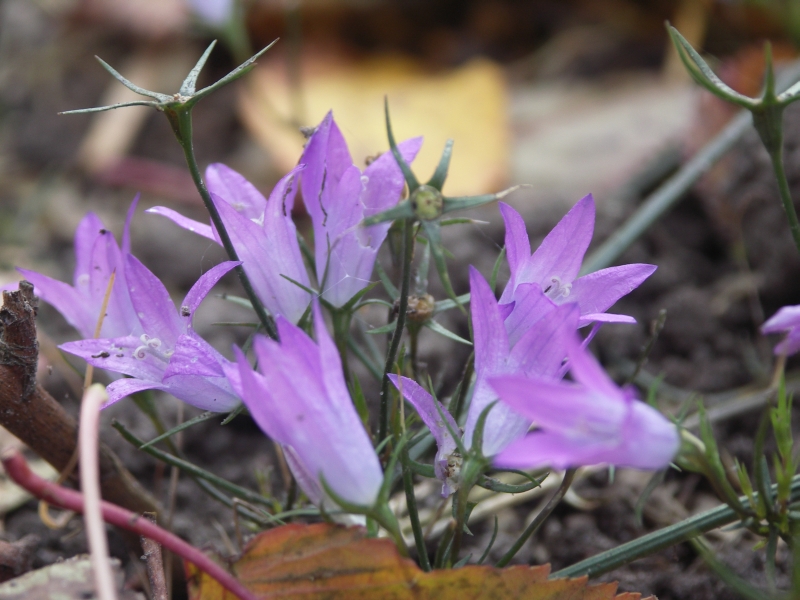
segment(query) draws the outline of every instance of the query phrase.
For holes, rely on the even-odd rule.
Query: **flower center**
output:
[[[146,334],[142,334],[140,337],[142,344],[135,349],[133,353],[134,357],[140,360],[145,359],[147,355],[152,355],[165,362],[169,362],[170,358],[174,352],[174,350],[161,350],[162,343],[159,338],[151,337]]]
[[[570,283],[563,283],[560,277],[556,276],[552,276],[548,278],[547,283],[543,291],[551,300],[556,301],[567,298],[571,292],[572,284]]]

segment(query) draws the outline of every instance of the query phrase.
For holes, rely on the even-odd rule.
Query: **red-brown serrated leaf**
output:
[[[321,524],[309,525],[293,524],[266,531],[253,539],[233,568],[240,581],[260,598],[285,598],[309,600],[365,600],[369,599],[404,600],[485,600],[497,598],[512,600],[639,600],[640,594],[616,594],[616,584],[587,584],[587,578],[548,580],[549,566],[528,567],[518,566],[502,569],[485,566],[469,566],[459,569],[424,573],[413,561],[401,557],[392,542],[384,539],[367,538],[364,529]],[[215,581],[188,565],[190,600],[234,600],[233,596],[222,589]]]

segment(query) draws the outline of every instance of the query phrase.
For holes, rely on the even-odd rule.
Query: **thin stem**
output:
[[[193,547],[173,534],[161,528],[140,515],[103,500],[100,507],[104,521],[121,528],[156,541],[164,547],[190,562],[219,582],[223,587],[242,600],[257,600],[256,596],[244,587],[238,580],[198,549]],[[33,473],[22,455],[16,449],[3,453],[2,463],[8,476],[18,485],[36,497],[45,500],[51,505],[81,513],[84,511],[84,500],[82,494],[47,481]]]
[[[536,516],[523,533],[516,541],[504,556],[496,564],[497,568],[505,567],[529,538],[529,537],[535,533],[542,524],[550,515],[566,494],[575,476],[577,468],[570,468],[565,472],[564,477],[559,487],[542,510]]]
[[[736,512],[726,504],[715,508],[621,545],[551,574],[549,578],[579,577],[585,575],[596,577],[629,563],[684,541],[689,540],[709,531],[736,522],[738,518]],[[792,480],[791,497],[793,502],[800,497],[800,475],[796,475]],[[738,499],[746,507],[750,507],[750,501],[745,495]],[[759,501],[760,494],[756,494],[756,501]],[[772,486],[773,491],[778,487]]]
[[[331,311],[332,317],[335,343],[340,356],[346,383],[349,385],[351,381],[351,375],[348,363],[348,343],[352,314],[349,310],[336,310]]]
[[[269,509],[274,510],[274,502],[257,493],[232,483],[195,465],[190,462],[167,453],[151,446],[144,449],[145,452],[168,465],[179,468],[193,477],[205,480],[235,496],[252,503],[268,507]],[[139,439],[120,423],[112,420],[112,425],[122,436],[128,442],[138,448],[142,447],[142,440]]]
[[[109,399],[103,386],[98,383],[89,387],[84,393],[81,404],[79,431],[80,465],[80,481],[83,494],[81,510],[84,514],[84,518],[96,591],[100,600],[117,600],[116,587],[108,549],[108,543],[101,508],[100,475],[98,451],[99,435],[99,418],[101,406]]]
[[[388,376],[392,371],[396,358],[406,321],[408,305],[408,298],[410,286],[411,266],[414,250],[414,226],[407,218],[403,223],[403,255],[402,278],[396,326],[388,350],[384,370],[380,398],[379,432],[378,441],[384,440],[388,434],[389,416],[389,387],[390,381]]]
[[[407,508],[417,551],[420,567],[426,572],[431,570],[431,568],[419,517],[414,493],[413,478],[413,472],[410,465],[410,458],[408,454],[408,449],[404,448],[402,455],[404,492],[405,490]]]
[[[796,248],[800,253],[800,224],[792,199],[784,167],[783,154],[782,148],[778,148],[769,153],[776,178],[783,207],[789,222],[790,228]]]
[[[175,113],[168,114],[176,136],[184,152],[187,164],[196,187],[210,215],[213,224],[216,229],[223,246],[231,261],[240,261],[231,239],[215,205],[203,181],[193,150],[191,110],[181,110]],[[266,312],[241,264],[234,269],[264,329],[270,337],[277,339],[277,332],[273,323]]]

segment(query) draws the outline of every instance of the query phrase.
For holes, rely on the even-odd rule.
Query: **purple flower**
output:
[[[104,339],[86,339],[61,345],[61,349],[82,358],[94,366],[131,376],[111,383],[108,387],[109,400],[107,406],[131,394],[148,389],[163,390],[188,403],[205,410],[221,412],[235,408],[240,402],[232,390],[223,371],[223,365],[229,362],[193,331],[191,324],[193,315],[202,300],[221,277],[239,263],[224,262],[205,273],[190,289],[178,311],[160,280],[132,255],[127,255],[125,267],[129,294],[143,333]]]
[[[526,329],[514,329],[514,322],[510,317],[504,321],[502,312],[487,282],[472,266],[470,270],[472,320],[476,378],[463,436],[464,447],[470,448],[480,414],[498,397],[488,382],[500,374],[513,374],[550,379],[559,378],[563,360],[567,354],[567,344],[578,327],[578,308],[572,304],[556,307],[544,295],[536,284],[521,284],[518,302],[520,320],[526,322]],[[394,384],[415,408],[436,439],[438,450],[434,465],[437,478],[443,482],[442,495],[446,496],[456,490],[461,457],[455,452],[456,444],[450,432],[458,430],[452,417],[442,406],[437,408],[435,399],[412,380],[404,377],[390,376]],[[530,427],[532,419],[499,402],[490,409],[484,426],[482,454],[492,457],[524,434]]]
[[[111,274],[115,272],[115,279],[101,331],[101,337],[112,337],[141,334],[141,329],[131,301],[126,280],[123,256],[130,252],[130,223],[138,201],[138,195],[129,209],[125,224],[121,250],[111,233],[94,213],[88,213],[81,221],[75,233],[74,243],[76,262],[73,286],[27,269],[18,268],[19,272],[34,285],[36,294],[43,300],[55,307],[84,338],[93,338]]]
[[[773,333],[787,332],[788,336],[776,345],[774,350],[775,354],[792,355],[800,350],[800,305],[782,307],[779,311],[763,324],[761,329],[764,334]]]
[[[587,350],[581,347],[578,337],[574,334],[569,337],[568,352],[570,368],[576,383],[558,382],[544,378],[518,375],[509,375],[491,378],[490,383],[505,404],[536,423],[537,430],[512,443],[495,457],[494,465],[504,468],[528,469],[547,465],[557,469],[603,463],[619,466],[656,470],[666,467],[677,453],[680,443],[677,428],[655,409],[635,398],[632,388],[618,388]]]
[[[382,223],[368,227],[359,226],[363,220],[396,205],[400,199],[405,179],[390,151],[373,161],[362,173],[353,163],[346,143],[330,111],[309,140],[299,162],[306,166],[300,177],[304,201],[314,227],[316,272],[321,285],[322,298],[340,308],[369,283],[378,250],[386,236],[391,223]],[[407,163],[412,162],[422,144],[422,138],[414,138],[400,144],[399,149]]]
[[[507,204],[498,203],[506,225],[506,247],[511,277],[500,299],[501,305],[517,301],[520,285],[527,283],[537,283],[552,302],[559,305],[570,302],[577,303],[580,308],[580,327],[595,321],[635,323],[634,319],[628,316],[611,314],[604,312],[621,297],[631,292],[656,270],[655,265],[633,264],[608,268],[578,278],[582,261],[592,237],[595,218],[595,206],[591,193],[578,202],[561,220],[545,238],[537,250],[532,254],[524,222],[520,214]]]
[[[296,229],[291,217],[295,194],[296,175],[304,167],[298,166],[279,181],[268,200],[243,176],[222,164],[211,164],[206,171],[206,182],[212,198],[250,281],[259,299],[273,316],[282,315],[293,322],[298,322],[308,306],[311,295],[284,277],[291,278],[307,287],[310,285],[298,243]],[[220,243],[217,232],[213,227],[188,218],[167,207],[155,207],[145,211],[167,217],[183,228]]]
[[[315,301],[313,305],[316,343],[300,329],[281,316],[275,319],[281,342],[257,335],[253,346],[258,362],[258,372],[253,370],[240,350],[236,348],[237,364],[228,365],[225,370],[234,389],[239,393],[254,419],[265,433],[284,447],[287,460],[301,487],[315,504],[320,505],[326,500],[320,481],[321,474],[333,491],[347,501],[371,507],[376,501],[383,477],[378,458],[350,397],[344,378],[339,354],[325,327],[319,304]]]

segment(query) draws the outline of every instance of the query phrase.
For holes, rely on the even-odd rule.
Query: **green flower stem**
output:
[[[229,259],[233,261],[240,261],[230,237],[205,185],[196,160],[193,148],[191,109],[179,108],[175,110],[165,109],[165,113],[184,152],[187,164],[196,187],[208,211]],[[270,337],[277,339],[277,332],[274,325],[256,294],[241,264],[234,268],[248,297],[264,329]]]
[[[691,539],[717,528],[736,522],[738,518],[736,512],[726,504],[715,508],[607,551],[551,574],[550,578],[578,577],[585,575],[595,577],[671,546]],[[793,501],[800,499],[800,474],[792,478],[791,497]],[[744,496],[738,499],[746,507],[750,507],[750,501]],[[777,487],[773,485],[773,493]]]
[[[612,265],[627,248],[661,217],[678,203],[691,186],[739,141],[751,125],[751,114],[744,109],[710,142],[642,203],[633,215],[620,227],[596,250],[585,260],[580,275],[587,274]]]
[[[800,223],[792,200],[784,167],[782,144],[775,150],[769,152],[770,158],[777,181],[780,195],[784,210],[788,219],[792,235],[798,252],[800,252]]]
[[[143,450],[148,454],[165,463],[179,468],[191,476],[205,480],[237,497],[252,503],[262,505],[274,511],[275,507],[273,502],[257,493],[232,483],[187,461],[157,449],[151,446]],[[112,425],[122,436],[125,440],[139,448],[144,442],[137,437],[117,421],[113,421]]]
[[[404,219],[403,224],[403,256],[401,289],[398,301],[398,313],[395,330],[391,340],[387,354],[382,381],[380,400],[379,427],[378,441],[382,442],[388,434],[389,426],[389,387],[390,381],[388,376],[392,371],[397,355],[406,321],[408,305],[408,298],[410,287],[411,267],[414,251],[414,227],[410,219]]]
[[[495,564],[499,568],[505,567],[529,538],[529,537],[535,533],[542,524],[550,515],[566,494],[571,485],[577,471],[577,468],[570,468],[565,472],[564,477],[559,487],[542,510],[537,515],[504,556]]]
[[[342,366],[346,382],[350,385],[351,377],[348,362],[348,343],[352,314],[349,309],[331,311],[334,335],[334,340],[341,358]]]
[[[420,567],[426,572],[431,570],[431,566],[419,517],[414,493],[413,478],[413,472],[411,466],[411,461],[407,447],[403,449],[401,460],[403,467],[403,480],[408,512],[417,551]]]

